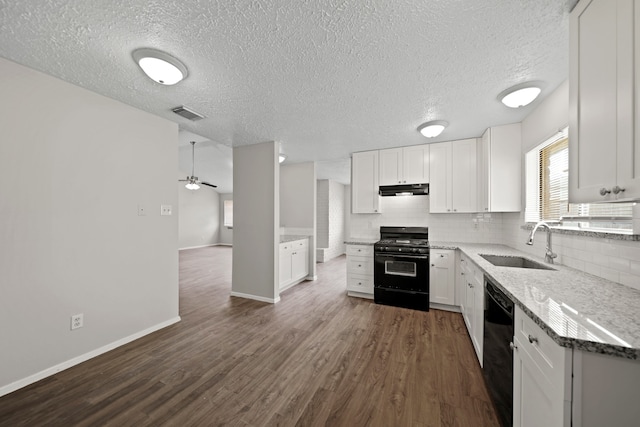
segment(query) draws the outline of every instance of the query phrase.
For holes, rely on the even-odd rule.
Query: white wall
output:
[[[233,245],[233,229],[231,228],[225,227],[223,223],[224,219],[223,210],[224,212],[224,200],[233,200],[233,193],[226,193],[224,194],[220,194],[220,226],[219,239],[218,243],[224,245]]]
[[[254,145],[235,147],[233,151],[234,225],[232,268],[232,295],[274,303],[279,300],[279,276],[278,267],[280,210],[279,191],[279,165],[278,161],[279,145],[273,141]]]
[[[178,125],[126,105],[5,60],[0,58],[0,319],[0,396],[129,340],[178,320],[178,216],[160,216],[160,204],[179,205],[176,187]],[[70,316],[84,313],[84,328],[70,331]],[[138,216],[138,207],[143,207],[146,215]]]
[[[585,271],[591,274],[638,289],[640,289],[640,242],[567,235],[562,235],[555,233],[553,237],[553,250],[558,254],[557,263]],[[522,123],[522,151],[523,161],[526,153],[568,124],[569,93],[567,81],[561,85],[536,108]],[[533,246],[525,245],[529,232],[520,228],[524,223],[524,212],[504,215],[504,244],[539,257],[544,257],[546,241],[546,233],[542,230],[536,233]],[[523,176],[523,207],[525,202],[524,175]],[[635,209],[636,214],[640,209]],[[525,170],[523,163],[523,175]]]
[[[314,249],[316,244],[316,167],[314,162],[280,165],[280,181],[279,185],[280,205],[280,225],[282,234],[308,235],[310,240],[309,245],[309,278],[316,278],[316,253]]]
[[[337,182],[330,180],[317,180],[317,237],[318,241],[317,248],[317,262],[325,262],[345,253],[345,247],[344,243],[345,237],[345,186]]]
[[[198,190],[189,190],[185,188],[184,181],[177,184],[179,199],[179,245],[180,249],[208,246],[217,244],[220,240],[222,224],[221,213],[221,198],[217,191],[211,187],[201,185]]]

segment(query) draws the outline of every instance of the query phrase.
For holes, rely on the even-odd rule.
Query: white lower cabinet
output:
[[[440,304],[452,306],[455,305],[455,252],[452,250],[430,249],[430,287],[429,291],[430,303]]]
[[[553,341],[520,307],[516,305],[514,332],[514,364],[513,423],[514,427],[525,426],[566,427],[637,426],[640,419],[640,406],[637,401],[637,389],[640,382],[640,361],[562,347]]]
[[[282,291],[300,282],[309,275],[309,239],[301,239],[284,243],[280,243],[279,264],[279,289]]]
[[[347,257],[347,287],[348,295],[373,299],[373,272],[374,266],[373,245],[347,245],[346,249]]]
[[[513,402],[514,426],[571,426],[571,350],[558,345],[529,317],[524,313],[520,307],[516,306],[514,321],[514,391]]]
[[[459,302],[462,315],[481,367],[483,363],[483,343],[484,321],[484,278],[483,271],[469,260],[464,254],[460,253],[460,261],[458,273],[457,287],[460,295]]]

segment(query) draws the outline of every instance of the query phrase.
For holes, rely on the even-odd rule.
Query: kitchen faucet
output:
[[[539,227],[547,227],[547,239],[545,257],[545,261],[548,263],[553,264],[554,260],[557,256],[557,254],[553,253],[552,248],[552,240],[551,229],[547,223],[540,221],[535,226],[529,235],[529,239],[526,244],[529,245],[533,245],[533,241],[534,235]]]

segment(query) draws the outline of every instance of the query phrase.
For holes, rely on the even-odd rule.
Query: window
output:
[[[632,203],[569,204],[568,199],[568,177],[569,165],[568,161],[569,141],[568,129],[566,128],[526,154],[526,198],[525,221],[530,222],[544,221],[555,222],[562,221],[562,226],[593,229],[624,229],[631,228]]]
[[[229,228],[233,228],[233,200],[224,200],[223,207],[223,224],[224,226]]]

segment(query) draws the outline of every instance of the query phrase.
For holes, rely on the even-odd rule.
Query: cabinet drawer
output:
[[[289,242],[285,243],[280,243],[280,253],[289,252],[292,250],[292,242]]]
[[[356,274],[368,276],[373,276],[373,261],[368,258],[356,257],[347,257],[347,274]]]
[[[550,382],[557,386],[561,387],[564,381],[563,373],[565,368],[566,358],[566,350],[554,342],[529,316],[524,313],[520,307],[516,307],[515,318],[514,333],[519,345],[518,351],[526,351]]]
[[[369,256],[373,257],[373,246],[369,245],[347,245],[347,256],[360,256],[365,257]]]
[[[303,240],[299,240],[291,242],[291,244],[294,250],[299,250],[303,249],[308,248],[309,244],[308,243],[308,239],[301,239]]]
[[[350,291],[372,294],[374,289],[373,282],[373,278],[370,276],[364,276],[356,274],[348,274],[347,279],[347,290]]]

